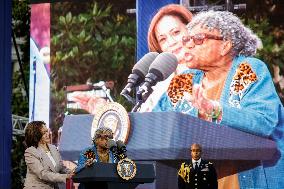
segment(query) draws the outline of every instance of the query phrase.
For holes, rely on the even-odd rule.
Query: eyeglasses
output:
[[[203,44],[204,40],[207,39],[221,40],[225,39],[223,37],[209,34],[205,33],[198,33],[200,34],[196,34],[192,36],[184,36],[182,39],[183,45],[187,45],[185,44],[187,43],[192,39],[195,45],[199,45]]]

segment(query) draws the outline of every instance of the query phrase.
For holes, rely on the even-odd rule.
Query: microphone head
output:
[[[117,146],[119,149],[123,147],[127,147],[126,146],[121,140],[117,140],[119,141],[116,141]]]
[[[151,73],[155,74],[158,78],[159,81],[165,80],[166,79],[176,70],[178,63],[176,56],[171,53],[167,52],[160,53],[150,66],[149,69],[149,73]]]
[[[121,140],[117,140],[119,141],[116,141],[117,147],[117,152],[119,159],[123,159],[127,157],[126,151],[127,153],[126,146]]]
[[[116,151],[117,147],[117,144],[114,140],[110,139],[109,141],[108,139],[107,146],[111,151]]]
[[[141,58],[134,66],[132,70],[132,73],[139,75],[142,78],[146,77],[145,76],[148,72],[150,66],[155,59],[159,54],[160,53],[154,52],[150,52],[148,53]]]

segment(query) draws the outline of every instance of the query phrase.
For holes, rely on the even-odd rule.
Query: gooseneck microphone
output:
[[[120,94],[124,97],[130,102],[134,104],[135,104],[135,100],[130,96],[130,91],[131,93],[132,89],[136,87],[144,81],[144,78],[147,73],[150,66],[155,59],[158,55],[158,53],[156,52],[149,52],[140,59],[134,66],[132,70],[132,72],[128,77],[127,84],[121,92]]]
[[[126,151],[127,153],[126,146],[121,140],[115,141],[111,139],[109,141],[108,139],[107,146],[109,149],[113,154],[116,160],[118,160],[118,161],[127,157]]]
[[[118,149],[116,141],[115,141],[111,139],[109,141],[108,139],[107,145],[108,149],[113,153],[114,157],[115,160],[119,160],[118,151]]]
[[[117,145],[115,141],[111,139],[109,141],[108,139],[107,146],[108,148],[111,152],[116,153],[117,151]]]
[[[160,54],[157,57],[150,66],[149,69],[148,73],[145,77],[145,81],[144,82],[139,88],[136,94],[137,102],[135,106],[132,110],[132,112],[136,112],[141,105],[141,104],[145,102],[149,96],[153,91],[152,86],[156,85],[158,81],[162,81],[166,79],[176,70],[178,63],[176,56],[168,52],[164,52]]]
[[[127,153],[126,146],[121,140],[117,140],[119,141],[116,141],[117,147],[118,151],[117,149],[118,155],[118,156],[120,160],[126,158],[127,156],[126,151]]]

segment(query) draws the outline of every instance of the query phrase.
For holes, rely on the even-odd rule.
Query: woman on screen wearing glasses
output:
[[[239,18],[229,12],[216,11],[210,11],[197,14],[188,25],[188,33],[183,40],[185,45],[189,50],[185,56],[188,68],[201,70],[205,73],[191,82],[198,85],[191,85],[192,91],[187,93],[183,93],[181,98],[177,100],[168,92],[163,95],[154,109],[154,111],[177,111],[189,114],[211,122],[220,123],[242,131],[273,139],[277,143],[280,154],[271,161],[266,161],[252,169],[245,170],[238,174],[237,180],[239,183],[239,188],[284,188],[284,136],[283,132],[284,128],[284,110],[276,91],[270,74],[265,63],[258,59],[252,57],[256,52],[257,48],[261,46],[261,41],[252,31],[243,25]]]

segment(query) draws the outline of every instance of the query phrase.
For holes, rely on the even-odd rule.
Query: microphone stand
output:
[[[105,82],[104,81],[100,81],[100,82],[94,84],[90,83],[88,84],[92,85],[92,89],[95,90],[101,90],[105,93],[106,97],[111,101],[109,102],[114,102],[114,101],[110,94],[110,89],[108,89]]]
[[[103,87],[102,85],[102,89],[106,95],[108,99],[112,102],[114,102],[114,101],[111,96],[110,94],[110,90],[106,88],[105,84]]]
[[[123,91],[119,94],[121,95],[129,102],[134,105],[135,103],[135,99],[128,94],[124,91]]]
[[[139,109],[143,102],[142,101],[138,101],[131,111],[132,112],[137,112],[138,108]]]
[[[125,88],[121,91],[120,95],[121,95],[130,103],[134,105],[135,104],[135,100],[134,98],[130,96],[130,91],[131,93],[132,88],[134,88],[139,79],[139,75],[135,74],[134,75],[133,73],[129,75],[127,83],[128,83]]]
[[[156,85],[157,83],[157,82],[161,80],[162,76],[160,76],[160,78],[155,74],[151,72],[147,74],[145,78],[145,82],[140,86],[137,93],[136,94],[136,98],[138,101],[132,110],[132,112],[137,112],[137,111],[140,107],[147,99],[153,91],[152,86]]]
[[[137,112],[137,111],[141,106],[147,99],[153,91],[152,87],[149,87],[147,90],[143,89],[138,91],[136,95],[137,102],[135,106],[133,108],[131,112]]]

